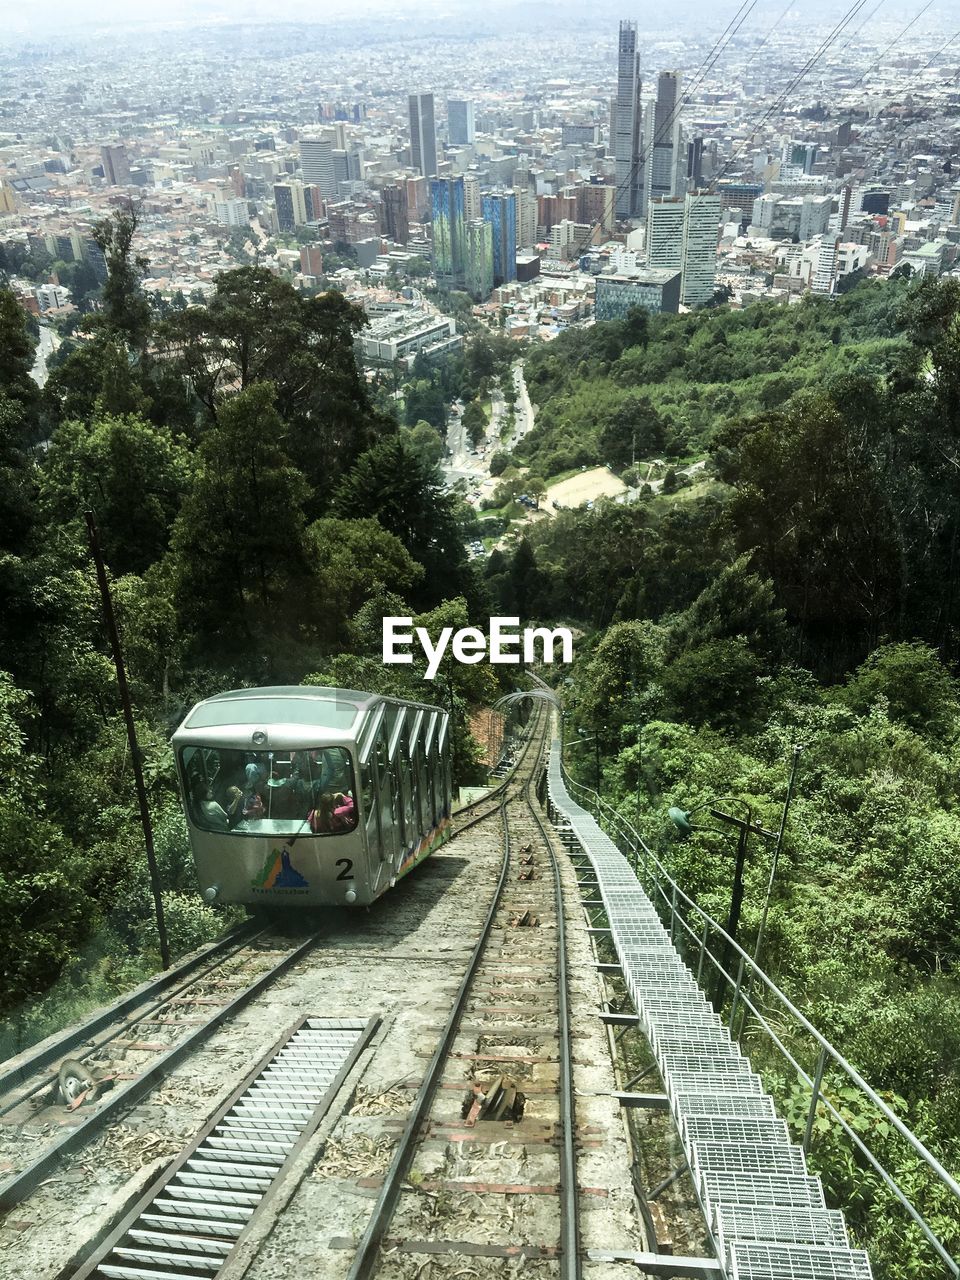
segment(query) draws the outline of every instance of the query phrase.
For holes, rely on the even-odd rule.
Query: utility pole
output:
[[[151,823],[139,749],[119,637],[94,513],[86,510],[85,517],[92,554],[95,562],[106,627],[111,645],[133,768],[156,918],[162,966],[166,970],[171,964]]]

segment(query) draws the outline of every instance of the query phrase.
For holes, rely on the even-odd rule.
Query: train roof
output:
[[[248,743],[253,730],[269,731],[272,745],[283,745],[277,735],[278,729],[284,742],[304,739],[304,729],[322,730],[326,742],[350,740],[357,735],[371,708],[384,701],[398,704],[425,707],[423,703],[412,703],[355,690],[316,686],[273,686],[225,691],[202,701],[193,707],[173,736],[174,743],[207,739],[226,746],[226,739],[241,736]]]

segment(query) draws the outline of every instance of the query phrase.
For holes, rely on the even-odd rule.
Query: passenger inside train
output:
[[[180,758],[188,783],[189,808],[192,821],[203,830],[237,833],[283,835],[345,833],[357,825],[352,762],[348,752],[342,747],[313,748],[282,752],[253,752],[207,747],[184,747]]]

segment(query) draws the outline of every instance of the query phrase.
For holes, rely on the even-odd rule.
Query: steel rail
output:
[[[224,1119],[262,1077],[265,1070],[290,1043],[294,1033],[310,1024],[311,1015],[304,1015],[271,1046],[198,1133],[161,1172],[117,1224],[110,1228],[89,1246],[79,1270],[71,1273],[70,1280],[92,1280],[101,1265],[121,1242],[129,1231],[167,1189],[169,1185],[218,1129]],[[253,1219],[277,1198],[284,1178],[316,1131],[357,1061],[381,1023],[380,1017],[374,1014],[358,1032],[358,1037],[305,1124],[297,1127],[297,1134],[285,1155],[276,1157],[275,1168],[263,1161],[262,1170],[269,1170],[270,1182],[253,1214],[236,1236],[231,1250],[223,1255],[220,1265],[222,1270],[248,1236]],[[262,1138],[269,1143],[273,1140],[280,1144],[275,1131],[265,1130]],[[194,1205],[185,1200],[184,1214],[189,1215]],[[244,1158],[241,1152],[233,1158],[242,1166]],[[229,1174],[232,1165],[225,1163],[222,1168]],[[170,1231],[177,1235],[177,1228],[171,1224]],[[243,1183],[243,1176],[239,1174],[237,1186]]]
[[[225,1022],[241,1010],[262,991],[311,950],[319,940],[320,934],[316,932],[294,948],[225,1005],[215,1011],[209,1019],[148,1066],[140,1076],[108,1094],[101,1105],[76,1127],[66,1132],[23,1170],[0,1185],[0,1214],[18,1205],[52,1172],[60,1158],[81,1147],[119,1112],[137,1102],[153,1088],[155,1083],[208,1038]]]
[[[142,984],[113,1003],[99,1010],[87,1020],[56,1035],[54,1039],[41,1042],[33,1052],[27,1051],[0,1064],[0,1095],[28,1079],[78,1046],[144,1003],[154,1000],[157,995],[192,973],[189,986],[216,966],[211,966],[202,973],[196,973],[208,961],[217,956],[217,963],[222,963],[223,953],[247,944],[255,936],[259,926],[249,922],[232,929],[225,937],[206,946],[189,958]],[[184,988],[178,987],[157,1004],[162,1004]],[[0,1108],[0,1115],[6,1114],[17,1102]],[[126,1026],[134,1025],[139,1018],[129,1021]],[[26,1094],[16,1101],[22,1101],[31,1094]]]
[[[516,763],[502,782],[486,794],[460,809],[452,816],[454,820],[461,815],[471,811],[478,806],[488,804],[492,800],[505,795],[522,766],[533,743],[537,730],[541,729],[541,722],[538,718],[529,734],[525,735],[524,747]],[[474,815],[467,821],[456,827],[449,838],[452,839],[500,811],[500,804],[497,803],[482,813]]]
[[[563,891],[559,865],[547,828],[529,794],[534,780],[532,776],[525,789],[525,799],[531,814],[539,829],[552,863],[557,907],[557,971],[560,1069],[560,1101],[563,1136],[560,1178],[561,1200],[561,1235],[560,1272],[561,1280],[580,1280],[582,1273],[580,1245],[578,1181],[574,1137],[576,1120],[570,1021]]]
[[[415,1153],[419,1131],[434,1099],[440,1078],[466,1006],[473,979],[485,949],[496,912],[505,886],[510,864],[509,832],[505,813],[507,801],[503,796],[500,811],[504,826],[504,854],[496,890],[466,971],[457,992],[451,1014],[432,1057],[402,1133],[372,1214],[358,1246],[347,1280],[368,1280],[376,1265],[380,1246],[392,1217],[407,1173]]]
[[[370,1219],[362,1236],[346,1280],[369,1280],[376,1268],[379,1250],[396,1207],[405,1177],[415,1154],[419,1132],[437,1093],[437,1088],[467,1003],[474,977],[483,956],[508,877],[510,865],[510,837],[506,813],[507,797],[503,794],[498,809],[503,823],[503,860],[495,891],[478,939],[455,997],[451,1013],[429,1064],[405,1125]],[[540,730],[541,750],[546,737],[545,725],[541,722],[536,727]]]

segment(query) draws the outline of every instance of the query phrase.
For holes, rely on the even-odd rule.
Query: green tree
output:
[[[248,650],[255,640],[266,646],[283,631],[277,621],[284,616],[295,632],[311,602],[305,598],[304,511],[308,484],[283,450],[284,425],[277,412],[271,384],[254,384],[222,404],[215,427],[207,432],[198,450],[198,474],[173,527],[171,538],[175,597],[182,622],[197,644],[209,644],[222,654]]]
[[[406,441],[417,456],[428,466],[436,466],[445,454],[444,444],[438,431],[428,422],[421,420],[406,434]]]
[[[424,581],[412,597],[415,603],[438,602],[464,582],[466,559],[454,496],[444,491],[439,473],[414,453],[401,435],[385,439],[361,456],[340,485],[333,504],[334,513],[343,518],[355,519],[371,516],[377,519],[382,527],[397,537],[410,554],[425,570]]]
[[[957,684],[934,650],[925,644],[905,642],[883,645],[874,650],[851,676],[840,694],[841,700],[857,712],[866,713],[879,699],[884,699],[891,718],[905,725],[921,736],[942,743],[955,738],[960,712]]]
[[[71,420],[58,426],[41,466],[41,511],[47,520],[61,524],[82,523],[84,510],[96,511],[105,558],[115,574],[142,573],[166,552],[170,529],[190,484],[193,467],[188,449],[166,432],[135,416],[104,416],[88,424]]]
[[[487,426],[487,420],[480,402],[472,399],[465,407],[462,417],[463,426],[467,432],[471,445],[476,447],[485,434]]]
[[[261,267],[243,267],[219,275],[209,306],[192,307],[165,323],[160,344],[189,383],[213,423],[233,394],[249,389],[254,383],[269,381],[275,386],[275,409],[289,428],[284,447],[307,478],[312,489],[307,501],[312,514],[324,511],[339,478],[379,434],[394,430],[393,423],[380,417],[372,407],[354,355],[353,340],[366,321],[362,311],[334,292],[304,298],[287,283]]]
[[[31,410],[36,404],[38,394],[36,385],[30,376],[34,361],[35,343],[28,330],[26,313],[10,290],[0,289],[0,389],[8,399],[19,402],[24,409]]]
[[[353,623],[363,606],[384,591],[405,595],[423,580],[423,568],[412,557],[398,537],[388,532],[374,519],[340,519],[328,517],[312,523],[306,533],[306,551],[313,569],[314,584],[311,588],[323,603],[318,622],[321,641],[330,646],[348,646],[353,636]]]
[[[102,291],[104,323],[108,331],[122,339],[133,350],[143,350],[151,328],[150,306],[142,291],[141,281],[148,265],[146,258],[133,254],[133,243],[139,224],[139,214],[133,204],[115,211],[111,217],[95,224],[91,236],[103,254],[107,269],[107,278]]]
[[[755,654],[770,659],[781,659],[787,646],[788,636],[783,609],[777,604],[773,584],[751,571],[749,553],[737,558],[732,565],[724,567],[671,627],[668,650],[672,656],[684,649],[693,648],[713,640],[742,637]]]
[[[888,490],[880,481],[869,440],[822,395],[792,402],[785,413],[751,423],[740,441],[737,457],[724,475],[736,488],[728,510],[741,548],[757,550],[754,561],[760,573],[774,582],[779,601],[807,638],[832,637],[834,643],[856,647],[873,638],[881,625],[896,614],[903,577],[902,553]]]
[[[622,468],[635,464],[637,460],[656,454],[662,449],[664,441],[664,428],[659,416],[650,401],[646,397],[631,393],[620,402],[600,430],[598,441],[601,458],[611,466]]]

